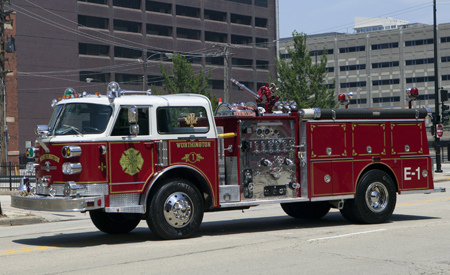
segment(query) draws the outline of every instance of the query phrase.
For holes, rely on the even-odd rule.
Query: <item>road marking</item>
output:
[[[377,229],[379,230],[374,230],[370,231],[360,232],[348,234],[341,235],[329,237],[320,238],[312,239],[308,240],[308,242],[320,241],[321,240],[333,239],[347,237],[357,235],[372,233],[383,231],[387,230],[385,229]]]
[[[422,201],[406,203],[397,204],[396,206],[405,206],[421,204],[429,203],[434,202],[445,201],[449,201],[450,199],[450,198],[447,198],[443,199],[435,199]]]
[[[49,249],[56,248],[55,246],[46,246],[42,247],[36,247],[26,248],[10,250],[0,251],[0,255],[4,255],[18,253],[33,251]]]

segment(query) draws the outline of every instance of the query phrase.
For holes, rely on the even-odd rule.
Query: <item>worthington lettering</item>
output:
[[[211,143],[209,142],[190,142],[188,143],[177,143],[177,148],[202,148],[211,147]]]

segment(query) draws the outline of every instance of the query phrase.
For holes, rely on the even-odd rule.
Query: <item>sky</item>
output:
[[[279,0],[280,34],[280,38],[291,37],[294,30],[305,33],[309,35],[330,32],[353,33],[354,21],[354,17],[376,17],[374,18],[390,17],[415,23],[433,24],[433,0],[314,0]],[[450,23],[450,0],[436,0],[437,12],[437,23]]]

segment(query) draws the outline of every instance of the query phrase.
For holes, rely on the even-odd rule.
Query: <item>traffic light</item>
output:
[[[441,112],[442,119],[442,123],[444,123],[448,121],[449,121],[450,111],[448,111],[450,108],[450,106],[448,105],[444,105],[443,102],[441,106],[442,114]]]

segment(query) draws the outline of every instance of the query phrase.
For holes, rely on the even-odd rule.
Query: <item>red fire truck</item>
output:
[[[54,111],[49,124],[36,127],[36,146],[27,149],[27,155],[34,161],[27,164],[27,170],[36,172],[36,184],[31,185],[28,177],[22,180],[19,194],[12,196],[11,206],[23,209],[53,211],[88,211],[95,226],[105,233],[126,233],[133,230],[144,218],[153,233],[163,239],[185,238],[193,234],[202,222],[204,212],[247,208],[268,203],[280,203],[283,210],[294,218],[317,219],[326,215],[331,208],[337,208],[348,221],[360,223],[380,223],[389,219],[395,208],[397,194],[441,192],[443,188],[434,188],[432,161],[430,157],[425,127],[425,118],[431,113],[426,109],[296,109],[294,102],[280,102],[266,89],[258,97],[267,96],[266,112],[252,103],[234,105],[222,103],[214,114],[209,101],[205,96],[191,94],[153,95],[149,92],[124,91],[115,83],[109,83],[106,95],[78,95],[71,89],[66,90],[65,98],[52,102]]]

